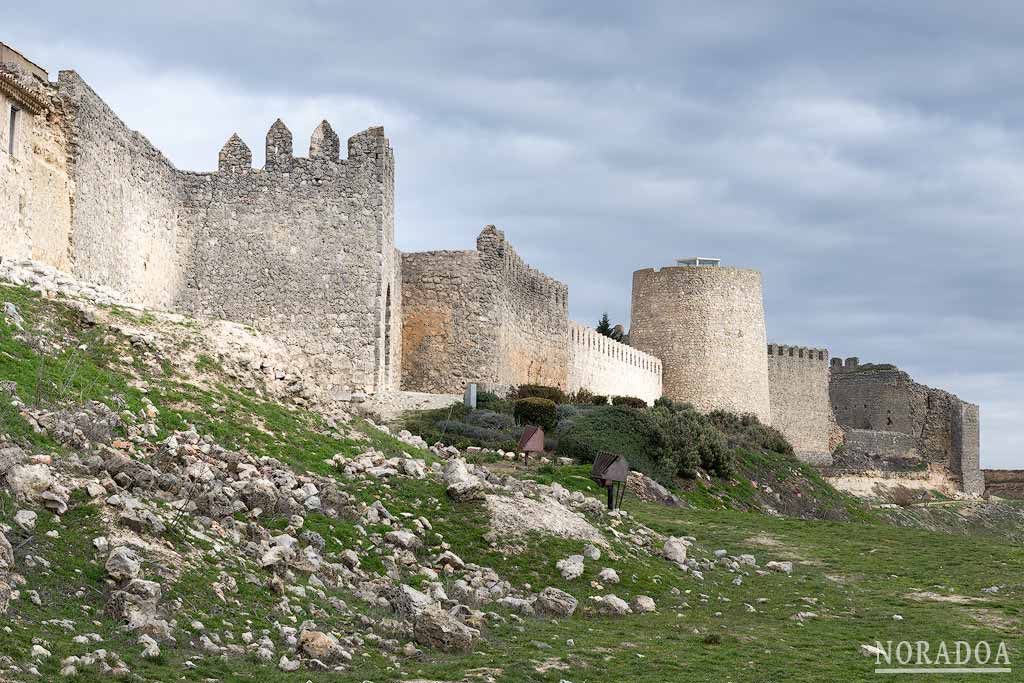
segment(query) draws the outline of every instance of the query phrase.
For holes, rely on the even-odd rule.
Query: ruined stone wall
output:
[[[70,270],[70,239],[72,186],[68,169],[68,151],[63,125],[63,111],[52,87],[14,66],[0,64],[0,256],[5,258],[32,259],[44,262],[65,270]],[[12,111],[15,118],[13,146],[10,136]]]
[[[393,154],[382,128],[371,128],[348,139],[348,159],[339,159],[339,139],[325,122],[312,134],[310,158],[294,158],[291,133],[279,119],[267,134],[266,166],[252,169],[250,151],[236,135],[222,148],[217,173],[187,175],[184,215],[195,244],[185,265],[186,280],[175,302],[183,310],[249,324],[286,342],[292,351],[309,357],[317,380],[329,398],[345,400],[355,394],[396,389],[401,345],[399,259],[393,243]]]
[[[595,394],[611,396],[618,395],[631,396],[643,399],[651,405],[662,394],[661,361],[657,358],[600,334],[591,327],[570,320],[568,334],[569,354],[568,392],[576,392],[583,387]]]
[[[983,471],[984,491],[986,495],[993,495],[1008,498],[1017,498],[1024,499],[1024,470],[1008,470],[986,469]]]
[[[681,266],[636,271],[633,276],[631,323],[629,338],[631,346],[661,359],[663,364],[663,395],[676,400],[689,402],[702,411],[721,409],[737,413],[751,413],[770,425],[771,416],[761,273],[753,270],[705,266]]]
[[[791,443],[797,456],[808,462],[826,465],[831,464],[830,434],[835,425],[829,395],[829,355],[828,350],[769,344],[767,350],[772,425],[781,431]]]
[[[979,495],[984,488],[980,470],[980,433],[978,406],[964,402],[953,394],[914,382],[908,374],[891,365],[860,365],[856,358],[850,358],[844,362],[833,358],[829,393],[834,414],[838,423],[847,432],[847,443],[835,464],[839,467],[860,468],[868,460],[878,467],[897,469],[926,464],[941,465],[961,479],[963,491]],[[863,438],[851,439],[857,430],[908,435],[893,449],[879,449]]]
[[[515,385],[533,383],[565,388],[568,384],[567,311],[567,286],[527,266],[494,226],[488,226],[479,234],[476,251],[441,251],[404,254],[402,260],[403,314],[403,389],[443,393],[461,392],[467,382],[480,382],[499,392]]]
[[[81,277],[117,289],[139,303],[157,307],[170,307],[181,286],[191,240],[182,223],[183,188],[182,175],[144,136],[128,128],[99,96],[73,70],[59,73],[57,89],[65,111],[70,161],[70,173],[74,181],[71,221],[71,247],[74,273]]]

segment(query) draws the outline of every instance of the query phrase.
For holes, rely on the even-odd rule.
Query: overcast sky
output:
[[[342,137],[382,124],[396,153],[396,238],[402,250],[470,249],[484,224],[496,223],[530,264],[569,284],[571,317],[593,324],[603,311],[627,324],[632,271],[695,254],[763,271],[770,342],[828,347],[833,355],[896,363],[918,380],[982,404],[982,463],[988,467],[1024,467],[1024,274],[1024,82],[1024,6],[1019,2],[744,2],[729,10],[722,3],[218,2],[114,3],[16,3],[5,11],[0,36],[51,71],[76,69],[130,126],[146,134],[180,169],[213,170],[220,146],[237,130],[262,165],[264,133],[278,115],[289,125],[304,156],[314,125],[326,117]]]

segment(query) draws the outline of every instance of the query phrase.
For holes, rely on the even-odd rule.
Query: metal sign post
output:
[[[543,453],[545,438],[543,429],[538,426],[526,425],[518,445],[518,451],[524,453],[524,465],[528,465],[528,460],[530,452],[537,453]]]
[[[590,477],[598,485],[607,489],[607,504],[610,511],[619,508],[624,497],[625,489],[625,484],[629,471],[628,461],[622,456],[608,453],[599,453],[595,459],[591,470]]]

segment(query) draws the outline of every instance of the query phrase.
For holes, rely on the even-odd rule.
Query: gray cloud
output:
[[[1023,467],[1024,365],[1018,354],[1024,329],[1021,216],[1024,212],[1024,93],[1019,86],[1024,16],[1017,3],[986,3],[984,10],[953,2],[752,4],[726,9],[719,3],[450,3],[440,6],[409,3],[53,3],[44,10],[19,9],[2,36],[51,69],[76,68],[132,126],[144,132],[182,168],[211,169],[222,141],[237,129],[261,160],[263,135],[272,120],[282,115],[300,143],[325,116],[342,135],[383,123],[397,152],[398,238],[401,249],[470,248],[482,224],[497,223],[531,264],[569,283],[571,315],[590,323],[606,309],[615,320],[628,321],[631,272],[685,255],[709,255],[764,271],[770,337],[776,341],[829,347],[834,354],[895,362],[926,383],[942,386],[983,405],[983,464]],[[62,29],[55,33],[51,16],[60,12]]]

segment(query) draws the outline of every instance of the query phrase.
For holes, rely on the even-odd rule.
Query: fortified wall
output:
[[[402,254],[403,331],[402,380],[404,389],[437,393],[461,393],[467,382],[481,382],[498,391],[526,383],[565,387],[568,383],[568,291],[565,285],[526,265],[506,240],[503,232],[489,225],[479,234],[475,251],[440,251]]]
[[[68,164],[68,145],[62,103],[47,83],[45,73],[35,67],[14,52],[18,63],[0,63],[0,254],[8,257],[43,261],[65,270],[70,269],[71,179]],[[0,52],[10,50],[0,43]]]
[[[232,136],[220,152],[217,173],[184,174],[185,202],[182,222],[191,238],[189,250],[183,255],[184,280],[173,303],[182,310],[245,323],[273,333],[297,354],[315,360],[312,368],[319,382],[337,398],[346,398],[349,391],[397,387],[401,341],[399,257],[394,247],[393,156],[382,128],[372,128],[348,139],[347,158],[341,160],[339,138],[325,121],[312,134],[309,159],[294,157],[291,131],[278,119],[266,134],[266,166],[254,170],[250,150],[238,136]]]
[[[569,355],[568,390],[570,394],[584,388],[596,394],[612,396],[627,394],[644,400],[651,404],[662,395],[662,364],[658,358],[596,332],[595,328],[570,320],[568,333]]]
[[[755,270],[696,265],[637,270],[633,275],[630,340],[633,347],[661,359],[663,366],[662,382],[665,396],[674,400],[688,402],[705,412],[717,409],[753,414],[769,425],[771,421],[765,326],[761,274]]]
[[[978,406],[961,400],[953,394],[914,382],[908,374],[891,365],[860,365],[857,358],[831,360],[830,398],[834,414],[846,437],[843,449],[835,458],[834,468],[850,470],[901,470],[917,466],[946,468],[953,477],[959,478],[963,491],[979,495],[985,490],[980,468],[980,431]]]
[[[249,149],[234,135],[222,149],[216,173],[193,173],[177,170],[147,139],[127,126],[74,71],[62,71],[54,84],[16,64],[5,63],[0,71],[4,124],[0,165],[0,254],[5,258],[32,258],[118,290],[137,303],[247,323],[286,342],[306,376],[315,382],[308,393],[315,399],[335,399],[398,388],[401,341],[399,255],[394,246],[394,161],[382,128],[372,128],[348,139],[348,159],[339,159],[339,138],[325,121],[312,135],[310,159],[294,158],[290,131],[278,120],[267,134],[267,161],[263,169],[253,169]]]
[[[832,413],[829,394],[829,351],[822,349],[769,344],[767,348],[768,372],[772,425],[781,431],[791,443],[797,456],[805,461],[821,465],[831,464],[833,451],[842,439]]]

